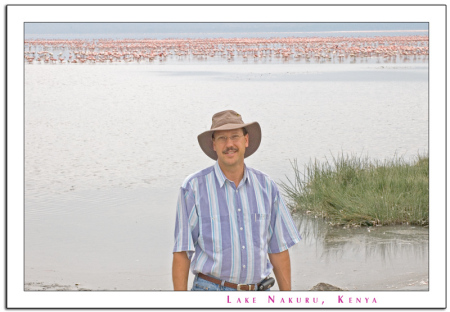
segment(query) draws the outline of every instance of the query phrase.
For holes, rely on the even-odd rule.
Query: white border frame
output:
[[[446,188],[446,158],[446,65],[446,7],[442,5],[400,6],[244,6],[80,6],[13,6],[7,6],[7,171],[7,248],[7,308],[14,308],[167,308],[441,308],[446,307],[446,271]],[[236,294],[224,293],[164,292],[122,292],[118,291],[90,292],[24,292],[24,269],[23,254],[24,230],[23,209],[24,205],[23,190],[24,163],[23,140],[24,76],[23,42],[25,22],[171,22],[179,22],[394,22],[428,22],[430,46],[429,79],[429,136],[430,174],[430,231],[429,291],[343,292],[272,292],[276,300],[301,297],[303,302],[306,297],[319,297],[319,304],[268,304],[268,293],[251,293],[251,298],[256,297],[256,303],[246,304],[227,304],[227,297],[236,298]],[[356,304],[356,298],[370,298],[370,304]],[[344,303],[338,303],[338,296],[344,296]],[[353,303],[348,303],[351,296]],[[372,303],[374,297],[377,303]]]

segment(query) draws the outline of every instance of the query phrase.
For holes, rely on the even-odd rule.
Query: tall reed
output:
[[[293,182],[288,177],[286,182],[282,182],[281,187],[288,200],[288,205],[292,211],[298,211],[323,217],[331,224],[340,225],[380,225],[403,224],[428,225],[429,203],[429,157],[418,155],[411,164],[396,156],[393,160],[377,161],[371,161],[368,157],[352,156],[342,154],[337,157],[332,156],[332,163],[328,160],[321,162],[315,160],[306,165],[303,174],[298,168],[297,160],[291,162],[295,174]]]

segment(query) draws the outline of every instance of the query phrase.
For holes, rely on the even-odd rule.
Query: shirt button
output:
[[[239,213],[241,210],[242,209],[238,209]]]
[[[247,266],[243,265],[243,269],[244,268]]]
[[[243,227],[240,227],[240,230],[243,230]]]
[[[242,246],[242,249],[245,249],[245,246]]]

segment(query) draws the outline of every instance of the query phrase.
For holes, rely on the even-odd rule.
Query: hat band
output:
[[[211,130],[214,129],[215,129],[222,126],[229,124],[243,125],[245,124],[241,121],[231,122],[233,121],[227,121],[223,122],[219,122],[214,125],[212,125]]]

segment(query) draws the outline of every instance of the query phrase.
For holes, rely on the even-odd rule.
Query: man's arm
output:
[[[269,253],[269,258],[272,265],[275,276],[281,291],[291,291],[291,274],[290,259],[289,252],[290,251],[286,250],[279,253]]]
[[[190,265],[190,261],[185,251],[181,252],[173,252],[173,258],[172,275],[174,290],[177,291],[186,291],[187,289],[188,278]]]

